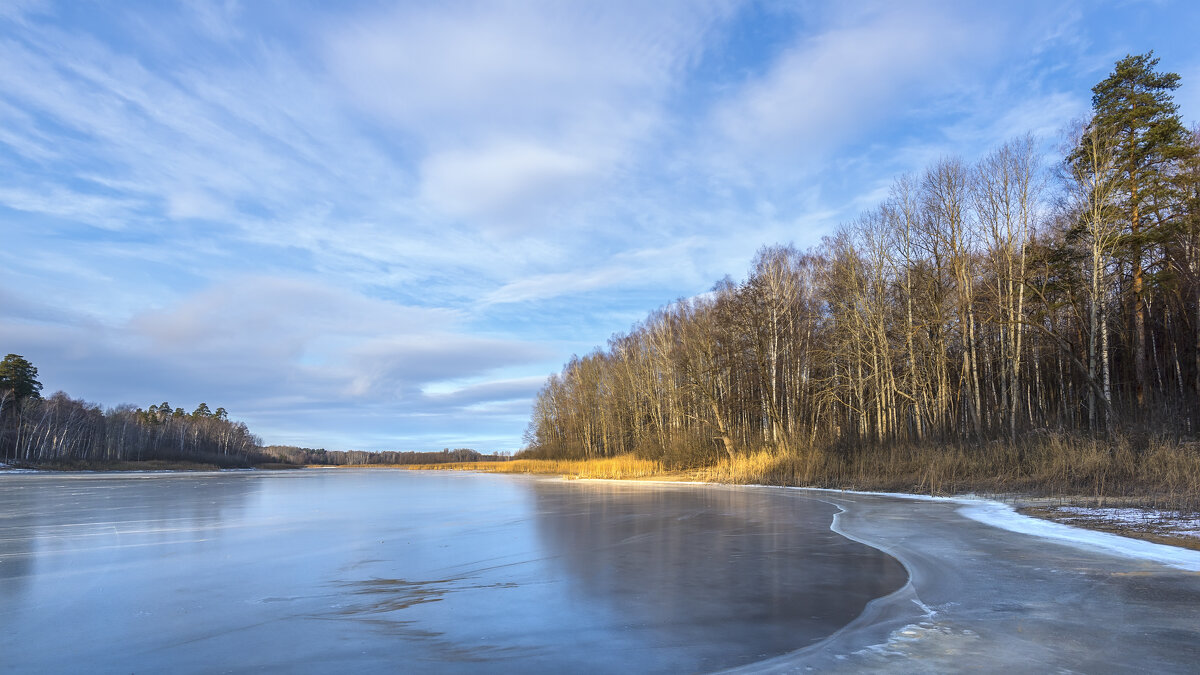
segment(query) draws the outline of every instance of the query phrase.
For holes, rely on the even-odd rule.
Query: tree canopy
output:
[[[1166,262],[1164,245],[1180,215],[1176,176],[1185,162],[1195,154],[1171,94],[1179,85],[1180,75],[1155,71],[1159,61],[1152,52],[1127,56],[1117,62],[1112,73],[1092,89],[1093,116],[1070,160],[1077,166],[1086,162],[1090,151],[1101,145],[1111,154],[1111,162],[1104,163],[1105,175],[1095,177],[1093,182],[1110,192],[1111,207],[1119,215],[1121,227],[1116,252],[1130,270],[1130,282],[1126,296],[1132,322],[1133,373],[1137,406],[1143,406],[1150,376],[1147,363],[1146,286],[1159,284],[1170,267]]]
[[[570,360],[537,396],[527,437],[530,456],[584,458],[632,454],[685,467],[748,456],[761,448],[791,454],[834,449],[852,467],[874,449],[939,442],[979,449],[1015,444],[1034,433],[1200,437],[1200,165],[1196,160],[1198,137],[1185,134],[1172,94],[1180,77],[1159,71],[1151,53],[1125,57],[1095,90],[1093,117],[1071,133],[1057,194],[1039,164],[1039,143],[1027,136],[1012,140],[976,162],[950,157],[896,181],[887,199],[807,251],[778,246],[763,248],[744,282],[720,281],[710,292],[664,306],[602,349]]]
[[[18,402],[30,399],[36,400],[41,398],[42,384],[37,380],[38,370],[30,362],[20,355],[9,353],[0,362],[0,392],[10,391]]]

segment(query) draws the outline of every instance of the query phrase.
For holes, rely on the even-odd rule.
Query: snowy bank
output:
[[[1017,513],[1012,506],[989,500],[962,500],[965,505],[958,511],[963,515],[979,522],[1013,532],[1054,540],[1074,546],[1097,549],[1127,557],[1152,561],[1193,572],[1200,571],[1200,551],[1191,550],[1078,527],[1024,515]]]

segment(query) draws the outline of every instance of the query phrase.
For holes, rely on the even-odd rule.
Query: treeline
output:
[[[32,464],[160,460],[202,462],[224,466],[244,466],[262,460],[258,450],[261,442],[243,423],[230,421],[224,407],[212,412],[206,403],[202,403],[190,414],[165,402],[142,409],[127,405],[105,410],[98,405],[73,398],[60,391],[47,398],[42,397],[37,368],[19,354],[8,354],[0,363],[0,461]]]
[[[244,423],[231,421],[223,406],[213,410],[202,402],[190,413],[165,401],[143,409],[125,405],[105,410],[101,406],[72,398],[62,391],[43,399],[37,369],[21,355],[9,354],[0,362],[0,462],[34,465],[129,462],[155,460],[193,462],[226,466],[253,466],[279,464],[343,466],[435,464],[504,461],[511,457],[497,453],[486,455],[468,448],[430,452],[396,452],[334,451],[275,445],[265,447]]]
[[[1126,57],[1093,91],[1093,116],[1070,133],[1061,164],[1043,168],[1034,139],[1016,138],[973,164],[953,157],[895,181],[886,201],[808,250],[774,245],[761,249],[745,282],[721,281],[706,295],[674,302],[588,356],[574,358],[539,392],[526,436],[525,457],[603,458],[630,453],[678,466],[700,465],[762,449],[799,453],[816,447],[836,449],[848,461],[879,448],[919,445],[981,447],[994,440],[1010,447],[1034,430],[1096,437],[1197,436],[1200,413],[1200,136],[1183,127],[1171,96],[1179,76],[1155,71],[1158,60],[1148,54]]]
[[[262,460],[257,450],[261,441],[241,422],[233,422],[222,416],[152,412],[125,406],[104,410],[98,405],[72,398],[61,391],[45,399],[27,399],[0,415],[0,455],[7,462],[29,463],[142,461],[147,460],[189,461],[229,466],[245,466]]]
[[[378,452],[354,451],[333,451],[287,446],[272,445],[261,448],[262,453],[277,462],[296,465],[349,466],[376,465],[403,465],[438,464],[466,462],[506,461],[510,458],[506,455],[496,453],[485,455],[472,449],[463,448],[451,450],[445,449],[439,452],[386,451]]]

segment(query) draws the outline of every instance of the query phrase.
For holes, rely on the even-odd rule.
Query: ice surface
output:
[[[703,671],[727,667],[754,672],[948,672],[1190,672],[1200,660],[1200,578],[1194,553],[1028,518],[996,502],[795,489],[589,482],[444,473],[306,471],[288,473],[92,475],[37,474],[0,476],[0,671],[68,672],[270,670],[322,672]]]
[[[626,485],[438,472],[321,470],[279,473],[16,475],[0,477],[0,671],[67,672],[198,672],[260,670],[324,672],[703,671],[749,663],[817,642],[856,618],[870,599],[893,592],[907,581],[902,565],[877,550],[846,539],[829,530],[835,506],[791,495],[719,487]]]
[[[796,490],[840,506],[833,528],[840,533],[884,550],[899,559],[910,573],[910,582],[894,594],[871,602],[860,617],[821,643],[743,669],[755,672],[1053,672],[1192,672],[1200,658],[1200,576],[1178,568],[1190,564],[1190,552],[1093,532],[1021,516],[1002,503],[972,499],[915,499],[899,496]]]

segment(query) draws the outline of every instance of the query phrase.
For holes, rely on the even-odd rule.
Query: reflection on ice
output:
[[[897,561],[829,530],[836,508],[828,504],[773,492],[711,486],[644,486],[598,483],[535,482],[537,530],[566,582],[570,596],[580,607],[605,608],[615,621],[641,633],[645,650],[669,645],[684,648],[702,670],[748,662],[797,649],[825,637],[857,616],[868,601],[898,589],[907,577]],[[603,651],[602,641],[586,647]]]
[[[0,478],[0,651],[4,667],[27,671],[200,671],[248,669],[469,672],[526,670],[697,671],[737,665],[796,649],[833,632],[856,616],[868,600],[898,588],[907,578],[897,561],[828,530],[835,507],[797,495],[733,489],[635,486],[439,473],[339,470],[274,473],[163,475],[11,475]]]

